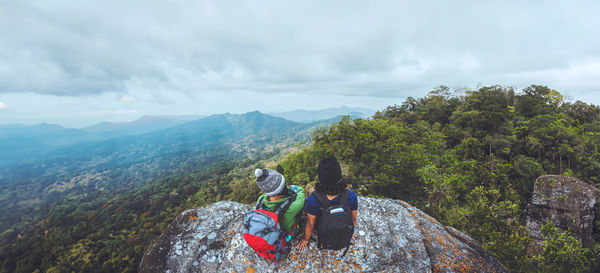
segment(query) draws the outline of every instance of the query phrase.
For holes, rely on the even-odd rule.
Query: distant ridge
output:
[[[270,115],[287,119],[292,121],[304,123],[308,123],[320,120],[324,120],[338,117],[340,116],[349,115],[354,118],[363,118],[371,116],[375,111],[370,109],[362,108],[352,108],[345,106],[337,108],[330,108],[318,110],[306,110],[300,109],[292,111],[276,113],[269,113]]]
[[[187,122],[200,119],[205,116],[188,115],[182,116],[169,115],[165,116],[159,116],[145,115],[138,119],[130,122],[103,122],[87,127],[81,129],[89,132],[94,132],[109,131],[123,128],[127,127],[131,129],[136,128],[140,129],[146,132],[167,128]],[[147,128],[141,128],[143,127],[149,127]]]

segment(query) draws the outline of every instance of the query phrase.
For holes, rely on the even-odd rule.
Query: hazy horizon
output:
[[[0,122],[0,126],[20,125],[31,126],[43,124],[58,125],[66,128],[81,129],[107,122],[110,123],[127,123],[136,121],[148,117],[162,117],[183,118],[191,120],[192,117],[202,118],[214,115],[227,114],[245,114],[251,112],[258,111],[264,114],[273,115],[299,111],[318,111],[347,108],[348,109],[356,109],[363,110],[362,114],[371,114],[381,109],[371,109],[360,107],[349,107],[344,105],[342,106],[333,108],[311,109],[292,109],[287,111],[275,112],[264,112],[257,109],[238,113],[226,112],[220,112],[203,115],[192,114],[174,115],[167,114],[165,115],[141,114],[134,116],[132,112],[132,119],[120,119],[115,121],[105,120],[101,120],[97,122],[89,123],[83,123],[77,126],[72,126],[58,122],[54,122],[43,120],[39,122],[22,122],[4,123]]]

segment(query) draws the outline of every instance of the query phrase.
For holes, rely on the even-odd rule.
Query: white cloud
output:
[[[334,93],[339,95],[389,97],[400,91],[413,96],[425,93],[433,86],[499,81],[494,76],[564,67],[575,61],[597,56],[600,40],[600,35],[590,35],[600,28],[600,7],[598,1],[581,1],[576,5],[569,2],[508,1],[492,4],[487,1],[440,2],[424,1],[413,2],[401,1],[348,3],[339,1],[305,1],[294,3],[267,0],[258,5],[253,1],[105,1],[101,5],[91,6],[87,3],[57,0],[50,2],[7,1],[0,3],[0,28],[4,38],[0,48],[0,92],[29,92],[75,96],[112,92],[130,92],[131,86],[142,86],[149,92],[169,90],[195,94],[213,91],[234,92],[245,90],[266,93],[292,92],[310,94]],[[583,85],[595,84],[595,80],[585,77],[583,81],[572,82],[568,87],[576,89]],[[512,84],[520,78],[504,78],[501,84]],[[115,20],[114,10],[120,10],[119,20]],[[529,79],[530,84],[547,84]]]
[[[117,98],[118,100],[119,101],[125,103],[129,103],[136,102],[136,99],[130,96],[121,96]]]
[[[498,74],[493,77],[502,81],[511,81],[520,87],[524,87],[533,83],[543,83],[556,90],[571,97],[576,100],[582,100],[593,103],[600,103],[597,94],[600,90],[600,59],[594,60],[580,60],[572,62],[562,67],[554,67],[514,73]]]
[[[0,102],[0,110],[7,109],[8,107],[8,105],[6,103]]]

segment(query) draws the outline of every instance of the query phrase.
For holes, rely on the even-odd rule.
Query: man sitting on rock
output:
[[[279,220],[280,226],[282,230],[285,234],[291,234],[292,237],[299,233],[299,232],[295,224],[296,215],[302,210],[305,202],[304,188],[294,185],[286,187],[286,183],[283,175],[275,170],[264,168],[264,169],[255,169],[256,182],[258,186],[264,194],[259,197],[257,203],[264,199],[264,206],[271,211],[273,211],[281,204],[292,197],[292,193],[296,192],[296,199],[290,204],[288,209],[283,214]],[[291,230],[294,226],[295,230]]]
[[[318,243],[319,248],[332,249],[339,249],[346,247],[347,250],[357,222],[358,203],[358,199],[355,192],[347,188],[347,184],[343,178],[340,165],[336,157],[329,157],[321,160],[318,167],[318,175],[319,181],[316,185],[316,192],[314,192],[306,199],[305,210],[307,214],[307,220],[304,235],[297,246],[302,251],[307,245],[313,232],[316,222],[318,227],[318,234],[319,238]],[[328,218],[325,221],[320,218]]]

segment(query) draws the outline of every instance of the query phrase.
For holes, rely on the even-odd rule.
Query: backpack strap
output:
[[[319,201],[323,207],[323,209],[326,209],[331,205],[329,201],[326,197],[326,196],[319,192],[314,191],[316,192],[312,192]]]
[[[347,205],[347,201],[349,197],[349,193],[348,189],[344,189],[344,190],[341,194],[339,201],[339,205]]]
[[[320,202],[323,206],[323,209],[327,209],[331,204],[329,200],[326,197],[326,196],[321,193],[315,191],[315,192],[312,193],[316,195],[315,196]],[[348,189],[344,189],[344,190],[339,198],[339,205],[347,205],[347,201],[349,196],[349,192]]]
[[[292,196],[285,201],[280,204],[275,210],[275,211],[273,212],[277,214],[279,218],[285,213],[290,206],[295,200],[297,195],[296,193],[293,193]]]
[[[263,210],[265,209],[264,204],[264,195],[261,195],[257,201],[255,208],[256,209],[263,209]]]
[[[341,256],[342,257],[344,257],[347,253],[350,247],[350,246],[354,244],[352,241],[346,248],[345,250]]]

